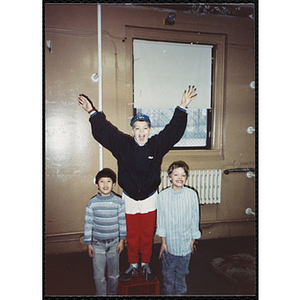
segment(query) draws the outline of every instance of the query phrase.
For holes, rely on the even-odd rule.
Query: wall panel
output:
[[[46,145],[45,162],[46,166],[45,183],[46,192],[45,207],[46,248],[47,252],[62,252],[81,251],[85,249],[84,245],[80,242],[83,231],[85,208],[88,201],[97,191],[93,184],[93,177],[98,172],[99,164],[98,144],[91,135],[87,114],[77,104],[77,94],[83,93],[89,96],[97,106],[98,85],[90,80],[91,75],[97,71],[97,36],[92,34],[97,32],[97,5],[55,4],[47,4],[45,11],[45,39],[52,41],[52,54],[46,48],[45,57],[45,71]],[[169,12],[164,11],[119,5],[102,4],[103,84],[103,109],[108,119],[122,131],[131,134],[129,122],[133,114],[131,86],[126,49],[131,41],[126,38],[126,26],[134,26],[139,28],[175,31],[187,31],[212,34],[224,36],[226,41],[225,49],[223,123],[221,127],[223,137],[222,156],[213,157],[206,151],[194,151],[188,155],[183,151],[170,151],[163,160],[162,169],[166,169],[171,162],[178,159],[184,160],[194,169],[248,167],[255,168],[255,135],[249,135],[246,131],[249,125],[255,127],[255,90],[250,88],[250,82],[255,79],[254,40],[254,21],[250,18],[231,17],[211,15],[200,15],[176,11],[176,21],[174,26],[163,26],[163,21]],[[223,175],[222,197],[221,204],[200,206],[203,231],[203,238],[212,238],[247,235],[254,235],[255,230],[253,217],[245,214],[245,209],[250,206],[255,212],[255,178],[247,179],[245,173]],[[109,167],[117,171],[116,159],[104,149],[104,167]],[[79,36],[47,31],[47,28],[66,29],[79,32]],[[174,107],[180,103],[181,94],[174,100]],[[121,189],[116,187],[115,192],[122,193]],[[155,241],[160,242],[156,236]]]

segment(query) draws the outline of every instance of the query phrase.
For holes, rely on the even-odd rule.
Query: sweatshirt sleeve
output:
[[[177,107],[174,112],[173,116],[170,122],[165,127],[157,136],[157,139],[158,145],[164,155],[181,139],[185,131],[187,122],[187,114],[185,110],[179,107]]]
[[[98,112],[98,113],[92,116],[89,120],[91,124],[92,132],[93,137],[104,147],[110,151],[116,157],[117,157],[124,144],[131,140],[131,137],[119,131],[116,127],[106,120],[105,116],[102,112]]]
[[[126,225],[125,208],[125,203],[123,199],[122,198],[122,202],[119,208],[118,214],[119,232],[120,238],[121,240],[125,240],[127,233]]]
[[[85,220],[84,233],[84,241],[85,245],[91,245],[92,240],[93,226],[93,211],[89,203],[86,208]]]

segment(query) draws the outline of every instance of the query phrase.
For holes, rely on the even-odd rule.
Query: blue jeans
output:
[[[117,295],[118,291],[119,271],[119,253],[117,253],[117,246],[119,242],[119,238],[114,239],[106,241],[99,241],[93,240],[92,243],[95,253],[93,260],[94,277],[96,289],[96,295]],[[107,269],[107,281],[105,275],[106,267]]]
[[[189,271],[188,269],[191,255],[191,253],[185,256],[176,256],[169,253],[167,255],[165,251],[162,254],[162,269],[164,289],[164,295],[185,295],[187,291],[187,287],[185,278]]]

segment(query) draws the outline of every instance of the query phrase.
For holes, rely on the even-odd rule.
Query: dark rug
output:
[[[245,253],[240,253],[238,254],[225,256],[224,258],[216,258],[211,261],[211,266],[213,270],[218,274],[224,277],[234,284],[247,284],[255,281],[255,261],[254,257],[249,254]]]

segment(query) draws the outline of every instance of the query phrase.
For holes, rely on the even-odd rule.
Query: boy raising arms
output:
[[[87,246],[88,254],[93,260],[94,277],[96,289],[96,295],[117,295],[118,291],[119,269],[119,254],[124,250],[124,242],[126,235],[126,222],[125,215],[124,200],[112,193],[112,190],[116,182],[116,176],[114,172],[105,167],[102,171],[98,172],[95,179],[95,183],[99,191],[97,195],[90,200],[86,208],[84,237],[84,241]],[[107,283],[105,275],[107,267]]]
[[[139,260],[141,259],[142,272],[148,282],[154,280],[155,276],[149,265],[152,252],[152,246],[155,229],[157,194],[157,189],[160,183],[160,167],[164,156],[182,137],[186,128],[187,118],[186,108],[196,96],[194,87],[189,86],[187,90],[183,93],[180,106],[175,109],[174,114],[169,124],[157,135],[150,137],[151,129],[151,123],[148,116],[141,114],[134,116],[131,120],[132,133],[133,137],[124,134],[108,122],[102,112],[97,112],[90,101],[84,95],[79,95],[78,100],[78,104],[89,113],[93,137],[104,147],[110,151],[117,160],[119,184],[123,191],[122,197],[125,202],[125,206],[127,229],[127,248],[129,267],[126,271],[121,274],[121,280],[129,280],[132,276],[137,274]]]
[[[164,295],[185,295],[187,291],[185,276],[190,272],[188,270],[191,254],[194,250],[194,240],[200,238],[201,234],[199,230],[199,207],[197,193],[191,189],[184,186],[188,175],[189,167],[184,161],[178,161],[172,163],[168,169],[168,175],[171,182],[172,186],[164,190],[158,195],[157,210],[157,230],[156,234],[161,237],[162,242],[159,257],[162,258],[162,268],[164,291]]]

